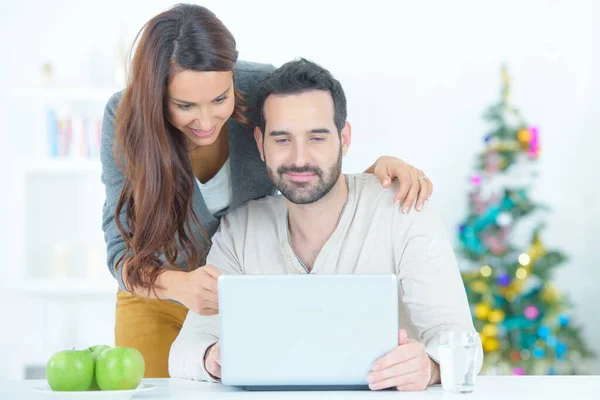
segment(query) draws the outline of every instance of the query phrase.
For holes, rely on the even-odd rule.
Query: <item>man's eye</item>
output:
[[[282,138],[284,139],[276,139],[276,143],[283,144],[288,142],[290,141],[286,138]]]

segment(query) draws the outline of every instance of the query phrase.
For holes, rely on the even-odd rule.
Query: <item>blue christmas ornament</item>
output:
[[[559,341],[557,341],[556,347],[555,352],[556,350],[556,356],[558,359],[562,359],[565,355],[568,350],[568,346],[565,344]]]
[[[505,326],[501,323],[502,324],[498,324],[497,329],[497,336],[500,337],[505,337],[507,334],[507,330]]]
[[[491,224],[496,222],[496,220],[500,212],[500,207],[496,206],[493,206],[488,209],[484,215],[480,216],[473,226],[475,231],[481,231]]]
[[[460,237],[464,247],[469,251],[476,254],[484,254],[486,250],[485,246],[476,234],[472,226],[464,226],[464,228]]]
[[[569,323],[569,316],[565,314],[561,314],[559,317],[559,324],[564,327],[565,325],[566,327]]]
[[[502,210],[512,210],[515,206],[515,204],[513,200],[512,200],[507,192],[505,195],[505,197],[503,198],[501,206],[500,206]]]
[[[546,326],[540,326],[538,329],[537,333],[540,338],[545,339],[549,336],[550,332],[550,329]]]
[[[535,347],[532,351],[532,356],[536,359],[540,359],[544,357],[545,353],[544,349],[543,349],[539,347]]]
[[[524,201],[527,200],[527,192],[524,190],[522,189],[517,192],[520,201]]]
[[[511,281],[510,275],[506,274],[508,273],[503,273],[497,277],[497,282],[500,286],[505,287],[509,285]]]
[[[557,371],[555,367],[550,367],[548,370],[548,375],[557,375]]]
[[[538,338],[534,335],[523,334],[521,338],[521,348],[528,349],[532,348],[535,344]]]
[[[485,143],[490,142],[488,141],[492,138],[492,134],[489,134],[484,137],[484,141]]]

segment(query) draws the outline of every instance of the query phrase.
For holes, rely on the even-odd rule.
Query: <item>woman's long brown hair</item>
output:
[[[136,38],[137,46],[131,65],[128,84],[121,99],[116,116],[114,157],[126,176],[116,209],[116,223],[126,244],[126,249],[117,262],[117,269],[127,262],[125,281],[131,291],[134,287],[155,291],[157,277],[167,269],[177,269],[176,261],[182,248],[189,271],[204,263],[209,239],[193,210],[194,178],[184,135],[169,123],[167,116],[167,86],[174,73],[183,70],[208,71],[230,71],[234,69],[238,54],[233,36],[212,12],[201,6],[184,4],[179,4],[147,21]],[[236,89],[236,103],[232,117],[243,123],[248,122],[243,113],[247,110],[242,104],[243,98]],[[195,236],[191,228],[196,223],[203,235],[203,242]],[[122,222],[120,216],[124,207],[126,215],[126,228]]]

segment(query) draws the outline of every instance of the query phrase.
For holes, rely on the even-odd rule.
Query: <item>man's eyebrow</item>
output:
[[[307,132],[310,133],[320,133],[329,134],[331,133],[329,129],[325,128],[315,128],[317,129],[312,129]]]
[[[170,98],[173,100],[181,103],[190,104],[196,104],[193,102],[187,101],[178,99],[173,97]],[[219,95],[212,100],[214,100],[218,99],[222,97],[231,90],[231,85],[229,88]]]
[[[281,130],[274,130],[269,133],[269,136],[273,137],[280,136],[288,135],[291,134],[287,131]]]
[[[314,128],[316,129],[311,129],[307,131],[307,133],[312,134],[330,134],[331,132],[329,129],[325,128]],[[290,135],[291,134],[287,131],[283,130],[274,130],[269,133],[269,136],[273,137],[278,136]]]

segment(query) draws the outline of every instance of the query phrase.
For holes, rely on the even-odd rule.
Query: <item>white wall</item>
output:
[[[553,209],[544,238],[548,247],[560,248],[572,258],[558,274],[557,282],[575,302],[577,319],[585,325],[585,336],[600,355],[600,320],[596,317],[600,256],[595,247],[600,234],[600,199],[596,185],[600,176],[600,168],[596,167],[600,122],[600,80],[594,72],[600,70],[600,7],[591,0],[565,1],[371,1],[354,4],[344,1],[210,1],[200,2],[215,12],[236,36],[241,58],[279,65],[299,55],[317,61],[332,71],[343,83],[349,102],[349,119],[353,125],[353,144],[344,166],[347,172],[363,170],[380,154],[390,154],[404,158],[425,170],[434,181],[438,208],[452,233],[466,211],[466,178],[486,128],[480,116],[486,106],[497,99],[499,88],[499,63],[507,62],[513,77],[513,100],[529,121],[540,126],[542,143],[541,175],[534,195]],[[69,83],[110,84],[116,51],[122,37],[128,45],[141,25],[156,13],[169,7],[172,1],[121,1],[85,2],[57,0],[50,3],[33,0],[2,3],[4,17],[0,29],[0,53],[6,60],[0,64],[0,142],[1,220],[9,222],[0,226],[0,252],[5,255],[1,271],[10,278],[17,244],[11,234],[19,222],[10,214],[15,201],[8,189],[13,176],[9,168],[15,160],[28,154],[33,135],[23,130],[13,98],[6,95],[8,89],[35,84],[42,63],[51,60],[59,80]],[[17,306],[9,307],[8,314],[16,318],[28,312]],[[4,326],[0,338],[13,340]]]

